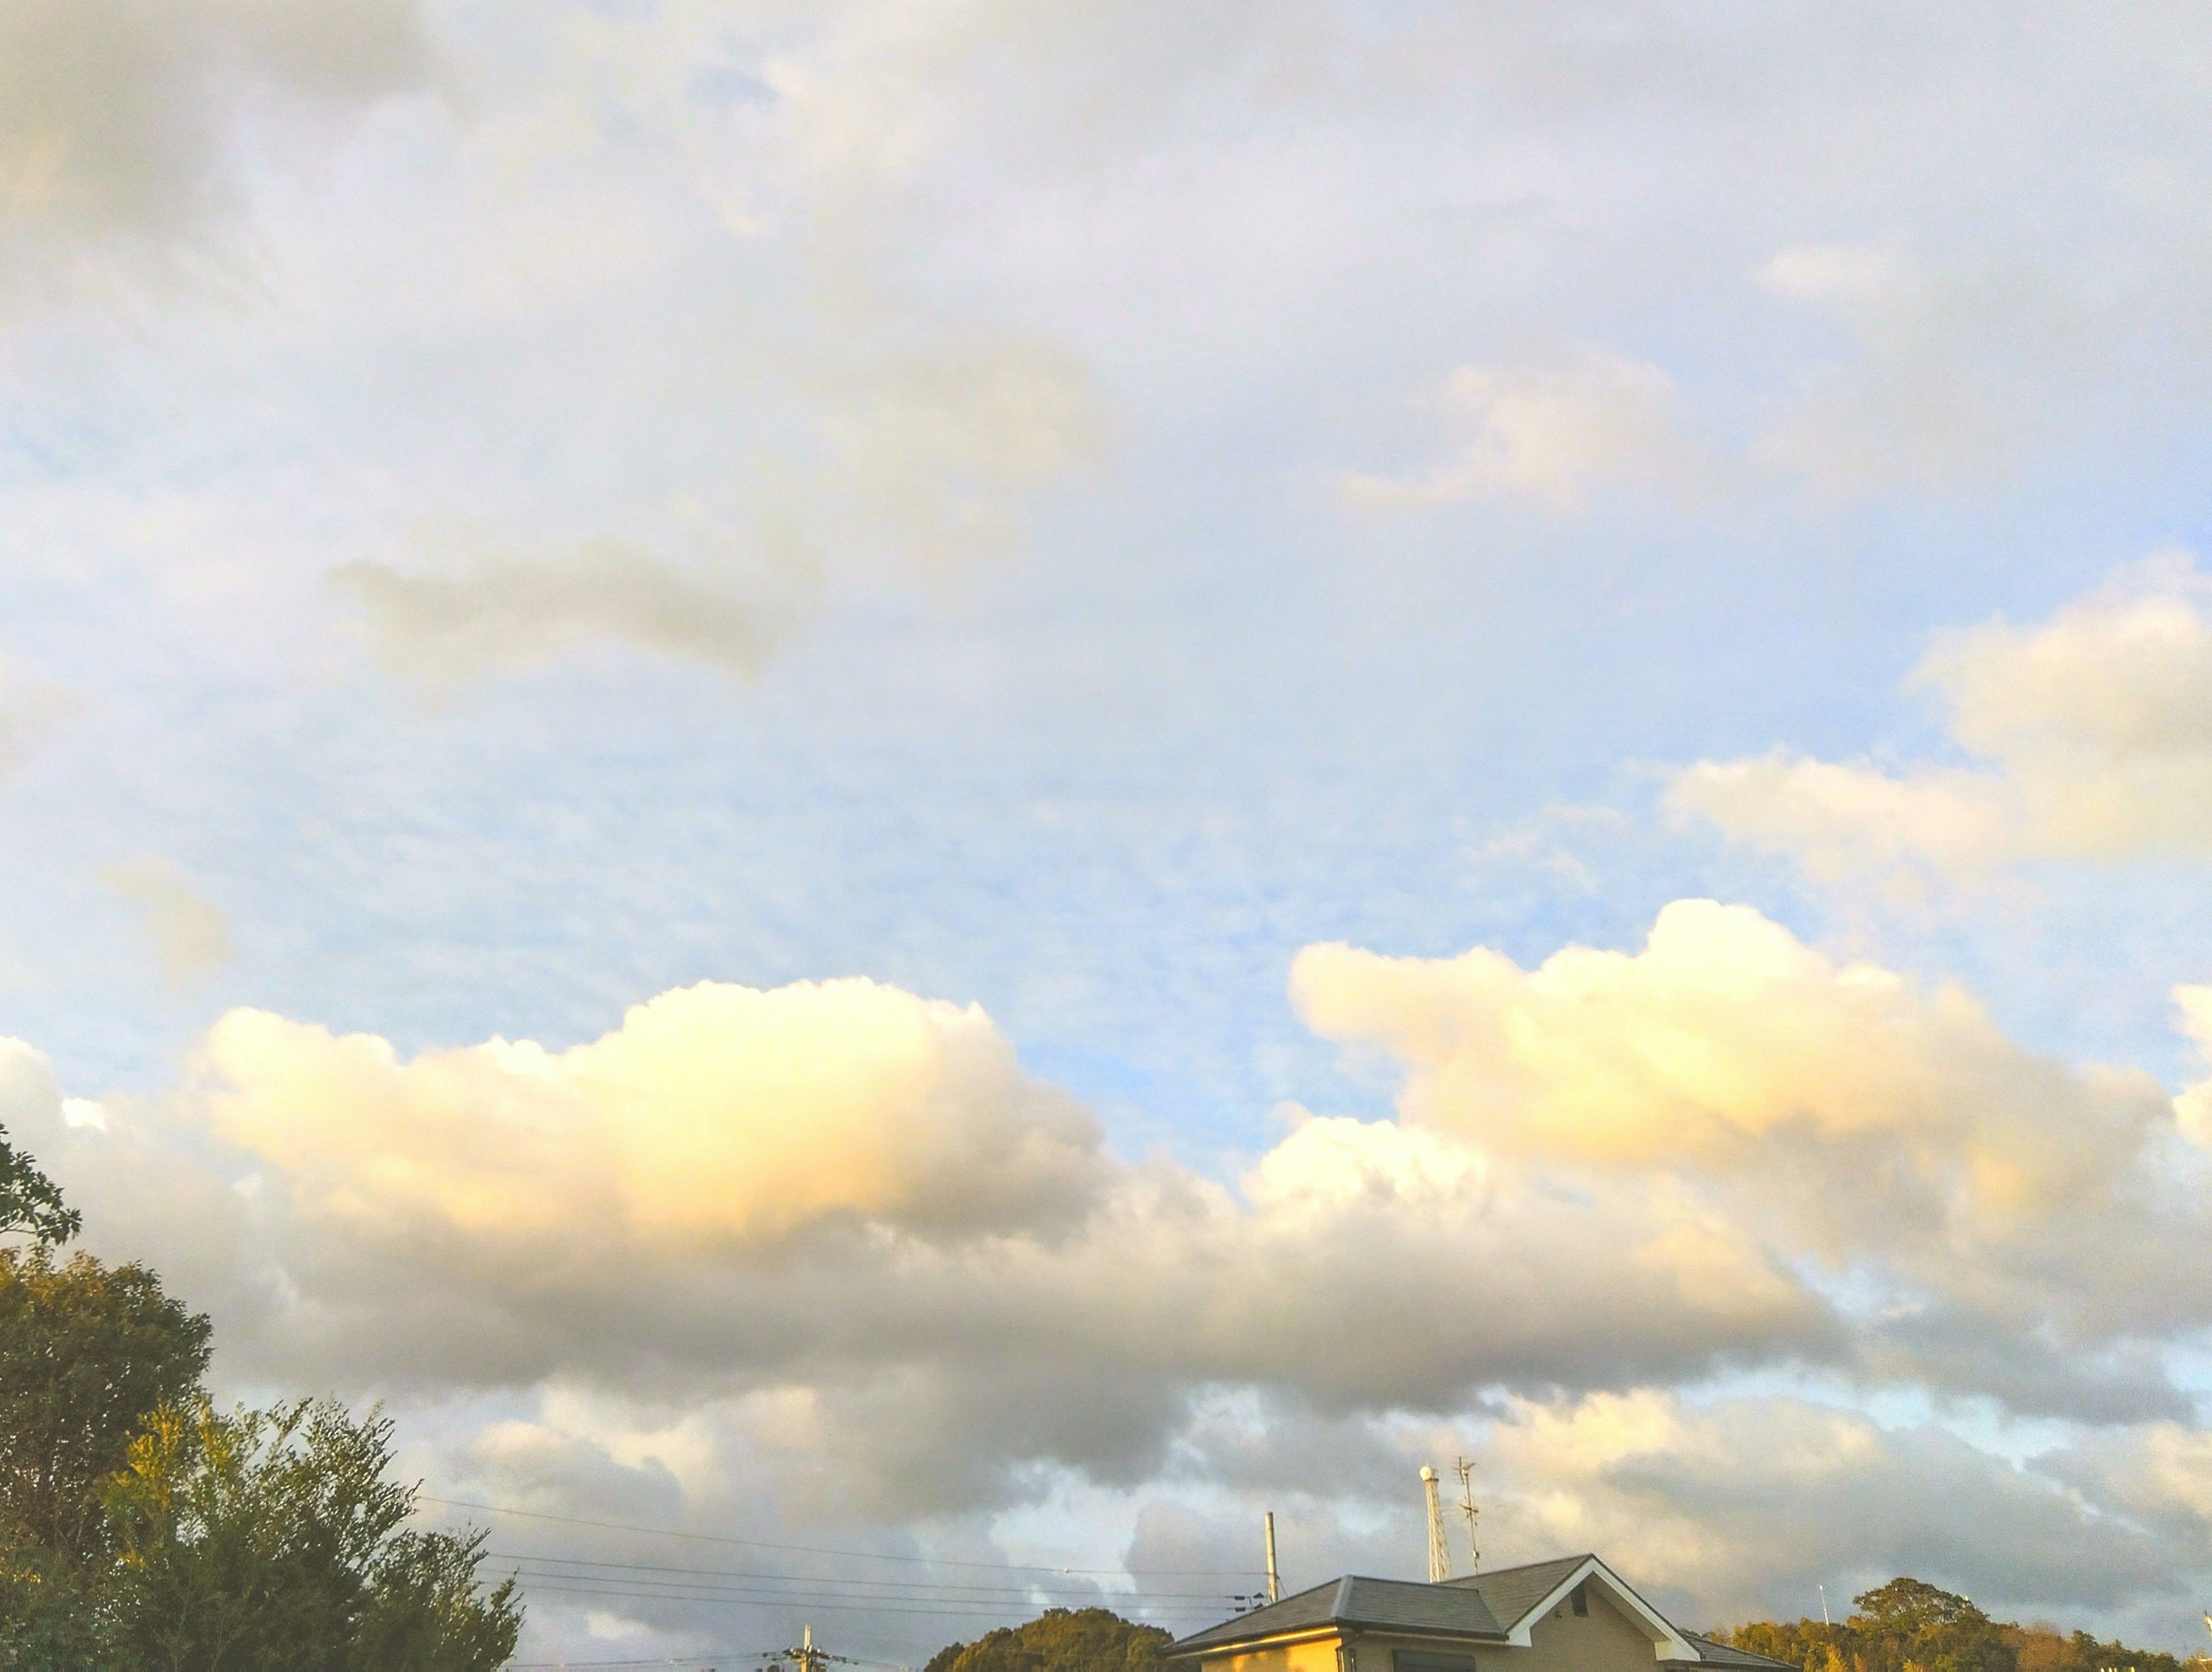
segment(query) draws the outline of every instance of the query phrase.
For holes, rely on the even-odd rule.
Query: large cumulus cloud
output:
[[[2212,1292],[2170,1269],[2173,1240],[2201,1235],[2201,1161],[2164,1092],[2143,1075],[2070,1070],[2012,1044],[1965,994],[1827,958],[1749,910],[1685,901],[1663,913],[1639,952],[1565,949],[1534,971],[1481,949],[1454,960],[1401,960],[1320,946],[1298,960],[1294,996],[1321,1032],[1385,1051],[1406,1074],[1396,1121],[1304,1116],[1231,1187],[1174,1164],[1114,1157],[1087,1110],[1026,1073],[988,1017],[861,980],[759,990],[708,983],[641,1004],[605,1037],[562,1050],[507,1040],[403,1058],[387,1041],[240,1010],[210,1031],[188,1086],[69,1125],[56,1091],[16,1092],[11,1118],[82,1199],[102,1239],[155,1259],[218,1310],[228,1365],[241,1374],[431,1390],[569,1382],[619,1395],[805,1402],[810,1427],[866,1456],[893,1410],[923,1479],[957,1498],[1040,1458],[1132,1480],[1155,1468],[1199,1389],[1255,1385],[1337,1413],[1451,1408],[1490,1389],[1540,1395],[1680,1381],[1741,1365],[1826,1365],[1869,1383],[1915,1383],[2080,1418],[2172,1416],[2182,1408],[2156,1345],[2212,1317]]]
[[[1686,1608],[1749,1609],[1802,1566],[1850,1569],[1854,1549],[2010,1596],[2148,1608],[2179,1580],[2145,1532],[2202,1517],[2207,1468],[2169,1353],[2212,1320],[2212,1292],[2171,1257],[2203,1237],[2203,1162],[2171,1097],[2142,1074],[2069,1068],[2010,1042],[1966,994],[1830,958],[1748,909],[1687,900],[1666,909],[1639,950],[1564,949],[1533,970],[1485,949],[1441,960],[1314,946],[1296,964],[1292,995],[1310,1024],[1403,1076],[1395,1120],[1307,1115],[1228,1184],[1173,1163],[1115,1157],[1087,1110],[1028,1073],[988,1016],[866,981],[678,989],[635,1007],[605,1037],[562,1049],[507,1039],[416,1054],[257,1010],[234,1011],[207,1032],[185,1082],[161,1097],[71,1103],[28,1046],[0,1051],[0,1113],[84,1205],[97,1247],[149,1258],[217,1319],[223,1375],[246,1385],[329,1385],[497,1411],[447,1439],[441,1473],[494,1499],[585,1512],[607,1493],[659,1520],[732,1505],[881,1521],[987,1514],[1079,1480],[1133,1502],[1160,1493],[1277,1494],[1322,1549],[1373,1566],[1374,1503],[1415,1454],[1479,1447],[1498,1555],[1602,1545]],[[2027,1472],[1939,1414],[2058,1415],[2070,1439]],[[1854,1406],[1873,1390],[1923,1401],[1917,1427],[1885,1426]],[[2089,1515],[2118,1517],[2095,1565],[2063,1558]],[[1757,1391],[1701,1401],[1750,1377],[1827,1389],[1821,1401]]]
[[[1443,1134],[1389,1122],[1308,1118],[1249,1170],[1239,1192],[1163,1161],[1132,1165],[1106,1153],[1090,1115],[1024,1073],[988,1018],[862,981],[761,991],[711,985],[661,995],[602,1039],[562,1052],[505,1041],[402,1060],[386,1042],[237,1011],[209,1033],[194,1087],[161,1104],[110,1103],[100,1129],[62,1126],[54,1097],[16,1114],[117,1243],[207,1283],[240,1371],[370,1385],[510,1386],[562,1376],[613,1389],[805,1395],[818,1424],[857,1439],[897,1410],[908,1446],[1007,1462],[1048,1456],[1120,1475],[1156,1462],[1184,1392],[1220,1380],[1268,1383],[1341,1408],[1449,1401],[1469,1387],[1694,1374],[1722,1356],[1832,1352],[1838,1337],[1827,1305],[1702,1208],[1620,1183],[1565,1193]],[[164,1210],[181,1170],[200,1182],[189,1219]],[[219,1225],[199,1229],[207,1201],[228,1198]]]
[[[2085,1412],[2174,1408],[2178,1397],[2130,1344],[2205,1321],[2212,1289],[2171,1269],[2174,1239],[2196,1236],[2205,1164],[2163,1088],[2140,1073],[2066,1067],[2011,1042],[1962,989],[1923,988],[1877,965],[1836,963],[1748,909],[1687,900],[1663,910],[1638,954],[1567,947],[1532,972],[1484,949],[1449,960],[1391,959],[1340,947],[1311,947],[1297,961],[1293,988],[1305,1018],[1322,1033],[1382,1050],[1406,1070],[1405,1115],[1496,1155],[1589,1179],[1632,1179],[1645,1193],[1677,1192],[1855,1312],[1854,1351],[1867,1371],[1997,1395],[2025,1408]],[[2114,1352],[2091,1374],[2090,1352]]]

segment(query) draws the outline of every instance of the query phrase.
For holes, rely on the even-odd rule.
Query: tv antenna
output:
[[[1462,1496],[1457,1507],[1466,1518],[1470,1558],[1470,1576],[1479,1572],[1480,1553],[1477,1535],[1478,1509],[1472,1493],[1473,1463],[1462,1456],[1455,1459],[1455,1470],[1462,1487]]]
[[[1444,1535],[1437,1486],[1438,1477],[1433,1468],[1425,1464],[1419,1472],[1425,1492],[1428,1528],[1428,1560],[1429,1578],[1431,1583],[1440,1583],[1451,1578],[1450,1559]]]

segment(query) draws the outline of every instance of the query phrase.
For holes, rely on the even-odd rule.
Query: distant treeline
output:
[[[2205,1672],[2204,1660],[2101,1641],[2084,1631],[2066,1634],[2049,1625],[1995,1621],[1966,1598],[1914,1578],[1901,1577],[1853,1599],[1856,1612],[1838,1625],[1803,1619],[1792,1623],[1753,1622],[1713,1633],[1717,1640],[1817,1672]]]
[[[1154,1672],[1160,1652],[1172,1639],[1168,1631],[1129,1622],[1103,1608],[1078,1609],[1055,1608],[1022,1626],[996,1629],[971,1643],[954,1643],[938,1651],[928,1662],[924,1672]]]

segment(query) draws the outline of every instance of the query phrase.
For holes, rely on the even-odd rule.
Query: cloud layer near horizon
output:
[[[1169,1160],[1120,1160],[1079,1104],[1024,1073],[988,1017],[859,979],[761,990],[709,983],[658,996],[602,1038],[560,1051],[508,1040],[402,1058],[389,1043],[241,1009],[209,1031],[185,1087],[71,1115],[35,1052],[7,1047],[5,1117],[84,1206],[100,1247],[148,1257],[216,1316],[228,1376],[452,1395],[563,1388],[617,1426],[689,1410],[703,1467],[832,1491],[853,1514],[955,1515],[1022,1502],[1042,1468],[1129,1490],[1170,1475],[1209,1446],[1208,1402],[1235,1389],[1346,1435],[1412,1414],[1490,1410],[1490,1456],[1524,1541],[1621,1540],[1658,1582],[1710,1603],[1755,1593],[1773,1555],[1740,1525],[1742,1454],[1713,1424],[1767,1426],[1807,1490],[1873,1502],[1951,1476],[2018,1497],[2008,1536],[2057,1543],[2080,1513],[2049,1480],[2003,1487],[2005,1464],[1954,1436],[1897,1437],[1841,1410],[1753,1401],[1737,1415],[1699,1414],[1663,1388],[1759,1371],[1976,1401],[2106,1437],[2066,1462],[2183,1517],[2201,1514],[2160,1352],[2212,1323],[2212,1284],[2173,1268],[2170,1249],[2204,1237],[2206,1167],[2166,1093],[2145,1075],[2055,1064],[2008,1041],[1966,994],[1830,958],[1747,909],[1686,900],[1668,907],[1635,953],[1566,947],[1532,970],[1486,950],[1429,961],[1321,945],[1297,961],[1292,993],[1308,1023],[1403,1075],[1395,1120],[1300,1116],[1231,1189]],[[2167,1583],[2168,1569],[2124,1541],[2081,1586],[2109,1603]],[[479,1471],[587,1443],[556,1425],[484,1438]],[[1888,1538],[1900,1552],[1953,1550],[1954,1535],[1901,1510]]]

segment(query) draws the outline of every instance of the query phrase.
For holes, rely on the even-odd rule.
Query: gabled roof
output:
[[[1651,1633],[1661,1664],[1674,1669],[1709,1666],[1729,1672],[1765,1672],[1783,1664],[1680,1632],[1593,1554],[1586,1553],[1442,1582],[1426,1583],[1350,1576],[1305,1590],[1182,1639],[1164,1651],[1168,1657],[1195,1657],[1210,1650],[1334,1626],[1368,1627],[1405,1635],[1430,1635],[1528,1647],[1537,1620],[1579,1585],[1594,1581],[1626,1613]]]
[[[1510,1632],[1583,1564],[1594,1560],[1589,1552],[1443,1581],[1447,1586],[1472,1590],[1480,1594],[1501,1627]]]
[[[1480,1591],[1422,1582],[1347,1576],[1236,1617],[1180,1640],[1165,1651],[1172,1656],[1334,1625],[1359,1626],[1413,1635],[1434,1635],[1503,1640],[1506,1634]]]

